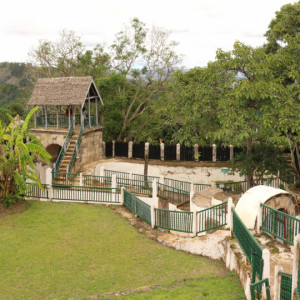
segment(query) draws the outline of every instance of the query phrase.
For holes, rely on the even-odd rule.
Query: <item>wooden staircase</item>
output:
[[[74,150],[77,139],[79,132],[78,130],[74,130],[69,144],[67,150],[63,159],[60,167],[59,172],[64,173],[66,173],[67,169],[67,167],[69,164],[73,151]]]
[[[63,159],[59,169],[59,172],[57,176],[54,181],[55,184],[63,184],[65,181],[66,174],[67,170],[67,166],[68,166],[71,159],[72,154],[74,150],[79,132],[79,130],[74,130],[71,138],[66,152]],[[74,185],[79,185],[79,178],[76,178]]]

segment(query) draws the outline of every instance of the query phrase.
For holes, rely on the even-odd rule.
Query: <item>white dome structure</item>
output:
[[[256,222],[259,207],[261,203],[265,204],[277,210],[280,210],[285,212],[292,216],[298,216],[298,205],[296,200],[293,195],[284,190],[262,185],[260,185],[251,188],[245,192],[239,200],[236,207],[236,211],[239,216],[247,227],[249,229],[254,229]]]

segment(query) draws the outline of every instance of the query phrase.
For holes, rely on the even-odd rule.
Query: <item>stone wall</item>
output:
[[[85,129],[85,130],[82,136],[81,143],[79,149],[78,157],[77,158],[74,166],[72,170],[72,173],[76,173],[85,165],[103,158],[103,142],[102,138],[103,134],[103,128],[101,127],[96,127],[98,128]]]
[[[60,130],[52,129],[54,130],[48,129],[31,129],[31,133],[41,140],[42,143],[45,148],[50,145],[52,144],[56,144],[62,147],[65,139],[68,134],[69,130],[68,129],[64,130]]]

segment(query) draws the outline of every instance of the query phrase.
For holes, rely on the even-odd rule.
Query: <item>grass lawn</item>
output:
[[[132,290],[144,286],[155,287],[150,291],[126,295],[127,299],[245,299],[243,292],[237,276],[227,271],[222,262],[210,260],[199,256],[191,255],[165,247],[139,233],[124,219],[108,207],[79,204],[71,204],[30,201],[30,206],[28,210],[21,214],[0,218],[0,299],[51,299],[72,298],[85,299],[91,295],[103,295],[107,293],[125,290]]]

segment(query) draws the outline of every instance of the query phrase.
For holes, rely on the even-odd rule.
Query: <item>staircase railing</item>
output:
[[[53,181],[56,177],[58,173],[62,162],[68,147],[74,130],[74,126],[73,122],[71,122],[71,126],[68,134],[66,138],[65,139],[63,146],[61,149],[55,164],[54,165],[52,172],[52,179]]]
[[[68,174],[71,170],[73,166],[75,161],[78,154],[79,147],[81,142],[82,135],[84,130],[84,124],[82,124],[76,141],[74,149],[72,153],[71,158],[67,167],[66,173]],[[67,174],[66,176],[68,176]]]

